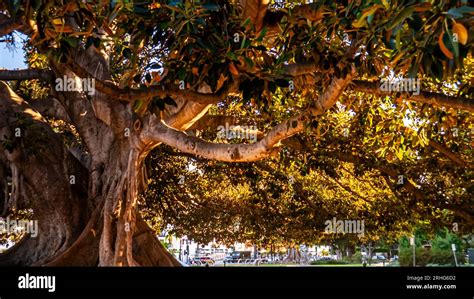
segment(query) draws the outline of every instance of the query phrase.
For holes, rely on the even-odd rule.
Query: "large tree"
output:
[[[266,0],[218,1],[106,1],[100,4],[84,1],[52,1],[30,0],[26,5],[18,1],[3,1],[0,5],[0,34],[7,43],[15,30],[26,35],[30,70],[0,70],[0,80],[18,82],[10,85],[0,82],[0,137],[2,148],[0,155],[1,200],[4,214],[8,215],[27,210],[40,225],[39,237],[25,236],[0,257],[0,264],[37,265],[178,265],[177,261],[165,250],[141,215],[137,200],[149,184],[148,173],[152,168],[155,179],[161,175],[158,162],[146,163],[146,158],[153,149],[163,144],[175,149],[166,152],[225,162],[253,162],[266,159],[266,164],[246,164],[245,169],[258,168],[277,176],[275,160],[295,159],[306,173],[323,168],[326,177],[312,178],[322,186],[305,187],[298,179],[295,192],[310,207],[327,206],[334,183],[355,197],[368,198],[385,195],[388,204],[397,205],[396,198],[415,211],[425,214],[447,212],[468,227],[473,225],[472,184],[471,113],[474,109],[472,81],[472,8],[461,1],[316,1],[312,3],[273,4]],[[257,142],[223,140],[211,134],[227,123],[257,125]],[[421,90],[401,91],[381,89],[381,83],[400,77],[421,80]],[[358,192],[355,182],[359,179],[369,180],[382,193]],[[90,83],[91,90],[60,86],[69,80]],[[163,196],[169,206],[178,205],[186,196]],[[312,221],[298,213],[288,213],[282,220]],[[334,209],[348,209],[343,205],[332,202]],[[342,178],[343,167],[352,178]],[[263,193],[259,200],[272,202]]]

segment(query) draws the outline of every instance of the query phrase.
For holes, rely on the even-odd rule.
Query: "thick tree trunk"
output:
[[[0,138],[3,144],[12,143],[13,148],[8,149],[3,146],[0,152],[0,187],[8,188],[6,181],[8,173],[12,178],[12,189],[2,193],[2,204],[6,204],[9,210],[20,208],[31,208],[39,227],[38,236],[34,238],[28,235],[0,256],[0,265],[94,266],[98,265],[109,266],[117,265],[176,266],[180,265],[174,257],[166,251],[150,228],[139,216],[135,206],[139,190],[143,188],[139,182],[143,181],[141,169],[146,155],[150,150],[131,134],[130,136],[117,134],[108,147],[101,147],[108,153],[101,155],[109,158],[98,167],[100,158],[92,157],[90,165],[83,165],[74,157],[42,117],[26,102],[20,98],[4,83],[0,81]],[[90,135],[95,136],[105,136],[96,132]],[[88,146],[94,151],[100,144],[94,147]],[[20,136],[15,136],[19,128]]]
[[[34,212],[34,219],[38,224],[38,236],[34,238],[28,236],[17,245],[0,256],[0,264],[41,264],[46,262],[70,246],[79,235],[89,214],[87,207],[87,193],[88,177],[87,172],[83,167],[63,145],[61,141],[44,121],[39,114],[30,109],[28,104],[13,93],[4,83],[0,83],[0,122],[1,138],[4,143],[8,142],[12,145],[0,153],[7,169],[11,169],[12,183],[8,204],[12,209],[25,208],[31,208]]]

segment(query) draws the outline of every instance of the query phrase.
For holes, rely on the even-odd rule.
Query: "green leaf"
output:
[[[403,160],[403,150],[401,149],[397,150],[396,149],[395,153],[397,157],[399,160]]]
[[[415,7],[412,6],[404,8],[391,22],[390,21],[388,28],[387,26],[387,30],[390,30],[397,26],[401,23],[408,17],[412,14],[415,8]]]
[[[200,47],[206,50],[210,49],[209,48],[209,47],[200,37],[198,40],[197,38],[197,42]]]
[[[368,16],[372,16],[373,19],[373,15],[379,8],[384,7],[381,5],[375,5],[363,11],[360,17],[357,21],[353,22],[352,25],[353,27],[358,28],[364,27],[367,23],[366,19]]]
[[[94,42],[94,38],[91,36],[87,37],[87,38],[85,46],[86,49],[90,47]]]
[[[94,38],[94,39],[93,43],[96,48],[99,48],[101,43],[101,39],[99,38]]]
[[[374,18],[374,15],[376,14],[372,14],[368,16],[367,19],[367,23],[370,25],[372,22]]]
[[[240,49],[241,47],[241,49],[246,48],[250,45],[250,40],[249,40],[245,37],[244,37],[241,43]]]
[[[67,36],[68,37],[63,37],[62,40],[72,47],[75,48],[77,47],[78,43],[78,39],[73,37]]]
[[[401,32],[402,31],[398,30],[396,36],[395,43],[397,51],[398,50],[400,50],[401,46]]]
[[[167,4],[172,7],[177,7],[181,5],[182,5],[182,1],[180,0],[174,0],[169,3]]]
[[[134,13],[142,15],[147,15],[149,13],[148,9],[140,5],[134,5],[133,9]]]
[[[462,18],[463,16],[463,14],[472,13],[474,12],[474,7],[468,6],[460,6],[462,7],[454,8],[453,8],[447,11],[447,14],[451,17],[456,19],[458,18]]]
[[[265,37],[268,30],[267,26],[266,28],[265,26],[261,31],[259,35],[256,40],[259,42],[263,41],[264,36]]]
[[[179,71],[178,69],[177,76],[179,80],[185,80],[186,78],[186,70],[182,68]]]
[[[111,1],[111,6],[113,5],[113,7],[111,7],[111,9],[112,11],[110,15],[109,14],[108,22],[111,23],[116,17],[120,11],[120,8],[116,9],[115,10],[115,5],[116,5],[115,1]]]
[[[352,23],[352,26],[356,28],[360,28],[364,27],[367,23],[365,19],[366,18],[362,18]]]
[[[452,32],[445,32],[442,39],[447,48],[454,54],[454,57],[458,57],[459,55],[459,46],[457,42],[454,42],[453,38],[453,34],[450,33]]]
[[[12,2],[12,6],[14,14],[16,15],[16,14],[19,10],[21,6],[21,2],[23,1],[19,0],[15,0],[13,1]]]
[[[443,78],[443,68],[440,62],[434,59],[430,69],[431,71],[432,76],[438,80],[439,81],[441,81]]]
[[[196,24],[199,25],[206,26],[206,22],[205,19],[204,19],[200,17],[196,19]]]
[[[250,24],[251,21],[250,18],[248,18],[242,23],[242,27],[245,27]]]
[[[244,60],[248,67],[252,68],[253,66],[254,68],[254,63],[250,58],[246,57],[244,57]]]
[[[408,72],[408,77],[411,78],[416,78],[417,74],[418,74],[418,70],[419,66],[418,63],[414,63],[416,64],[411,65]]]
[[[202,5],[206,10],[211,11],[219,11],[220,8],[218,4],[212,3],[207,3]]]
[[[232,60],[235,61],[239,60],[238,59],[238,58],[235,54],[234,52],[230,51],[226,53],[226,56]]]
[[[136,100],[134,104],[133,109],[135,112],[139,110],[142,106],[143,105],[143,101],[141,100]]]

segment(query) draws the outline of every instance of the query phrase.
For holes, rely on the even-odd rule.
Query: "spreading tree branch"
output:
[[[93,77],[92,75],[72,60],[69,61],[72,71],[82,78],[92,77],[95,81],[95,87],[98,91],[108,95],[118,100],[121,100],[127,102],[133,102],[139,99],[146,99],[154,97],[160,97],[162,98],[167,96],[174,97],[181,97],[186,99],[186,100],[202,104],[214,104],[225,98],[230,92],[236,88],[237,82],[229,83],[223,87],[217,92],[212,94],[193,91],[184,89],[184,91],[176,87],[164,86],[157,85],[141,88],[120,88],[110,81],[103,81]]]
[[[460,109],[465,110],[472,112],[474,111],[474,99],[453,96],[425,91],[420,91],[419,95],[412,94],[408,94],[406,100],[411,101],[430,104],[437,106],[441,106]],[[389,95],[395,93],[395,91],[384,91],[380,89],[381,83],[378,81],[371,81],[353,80],[353,89],[357,91],[374,94],[381,95]]]
[[[53,83],[53,74],[50,70],[40,69],[25,69],[23,70],[0,70],[0,80],[8,81],[19,80],[28,80],[37,79],[42,80],[49,83]]]
[[[288,119],[279,124],[269,131],[262,139],[252,144],[232,144],[212,143],[196,137],[188,135],[181,131],[176,130],[168,126],[154,115],[150,115],[147,122],[147,127],[142,130],[142,141],[147,142],[164,143],[186,153],[190,153],[204,158],[229,162],[250,162],[260,160],[274,154],[279,150],[278,146],[281,141],[290,137],[304,130],[305,125],[311,117],[319,115],[334,105],[352,78],[354,71],[343,78],[333,78],[330,85],[320,96],[314,107],[307,109],[305,112]]]
[[[181,131],[176,130],[168,126],[164,122],[158,121],[152,122],[153,131],[145,133],[144,139],[164,143],[186,153],[190,153],[208,159],[230,162],[247,162],[256,161],[272,155],[277,152],[278,148],[274,147],[279,141],[300,132],[303,128],[302,120],[295,117],[278,125],[269,132],[264,138],[257,142],[252,144],[232,144],[212,143],[196,137],[188,135]]]
[[[18,19],[11,18],[4,21],[0,24],[0,37],[11,33],[23,25],[22,24]]]
[[[443,145],[433,140],[430,140],[429,143],[430,146],[437,150],[444,155],[449,159],[454,162],[458,165],[462,167],[470,167],[470,165],[460,157],[447,148]]]
[[[249,125],[252,121],[251,119],[241,118],[229,115],[205,115],[192,125],[188,130],[204,130],[210,128],[216,128],[220,126],[224,126],[229,125],[229,126],[244,125]]]
[[[324,72],[320,64],[317,64],[312,62],[308,62],[306,63],[296,63],[285,65],[283,69],[284,69],[285,73],[291,76],[295,77],[307,74],[317,73],[321,73]]]

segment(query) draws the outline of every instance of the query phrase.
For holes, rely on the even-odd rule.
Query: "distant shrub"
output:
[[[435,266],[439,265],[444,266],[451,265],[455,265],[453,254],[451,250],[433,249],[421,248],[417,248],[415,257],[417,266]],[[413,266],[412,253],[412,249],[405,248],[400,250],[399,258],[399,262],[401,266]],[[456,252],[456,256],[459,264],[463,264],[465,262],[465,258],[462,252]]]
[[[417,248],[416,251],[415,255],[416,254],[415,258],[416,266],[421,266],[423,267],[430,263],[431,256],[430,249],[424,248]],[[399,262],[401,266],[412,266],[413,264],[413,260],[412,255],[413,257],[412,249],[408,248],[404,248],[400,250],[399,257]]]
[[[430,262],[434,264],[445,265],[455,265],[455,262],[453,254],[451,250],[447,250],[433,249],[431,258]],[[462,252],[457,251],[456,254],[458,264],[462,264],[465,262],[465,258]]]
[[[358,251],[352,255],[350,259],[350,262],[355,263],[361,263],[362,257],[360,251]]]

